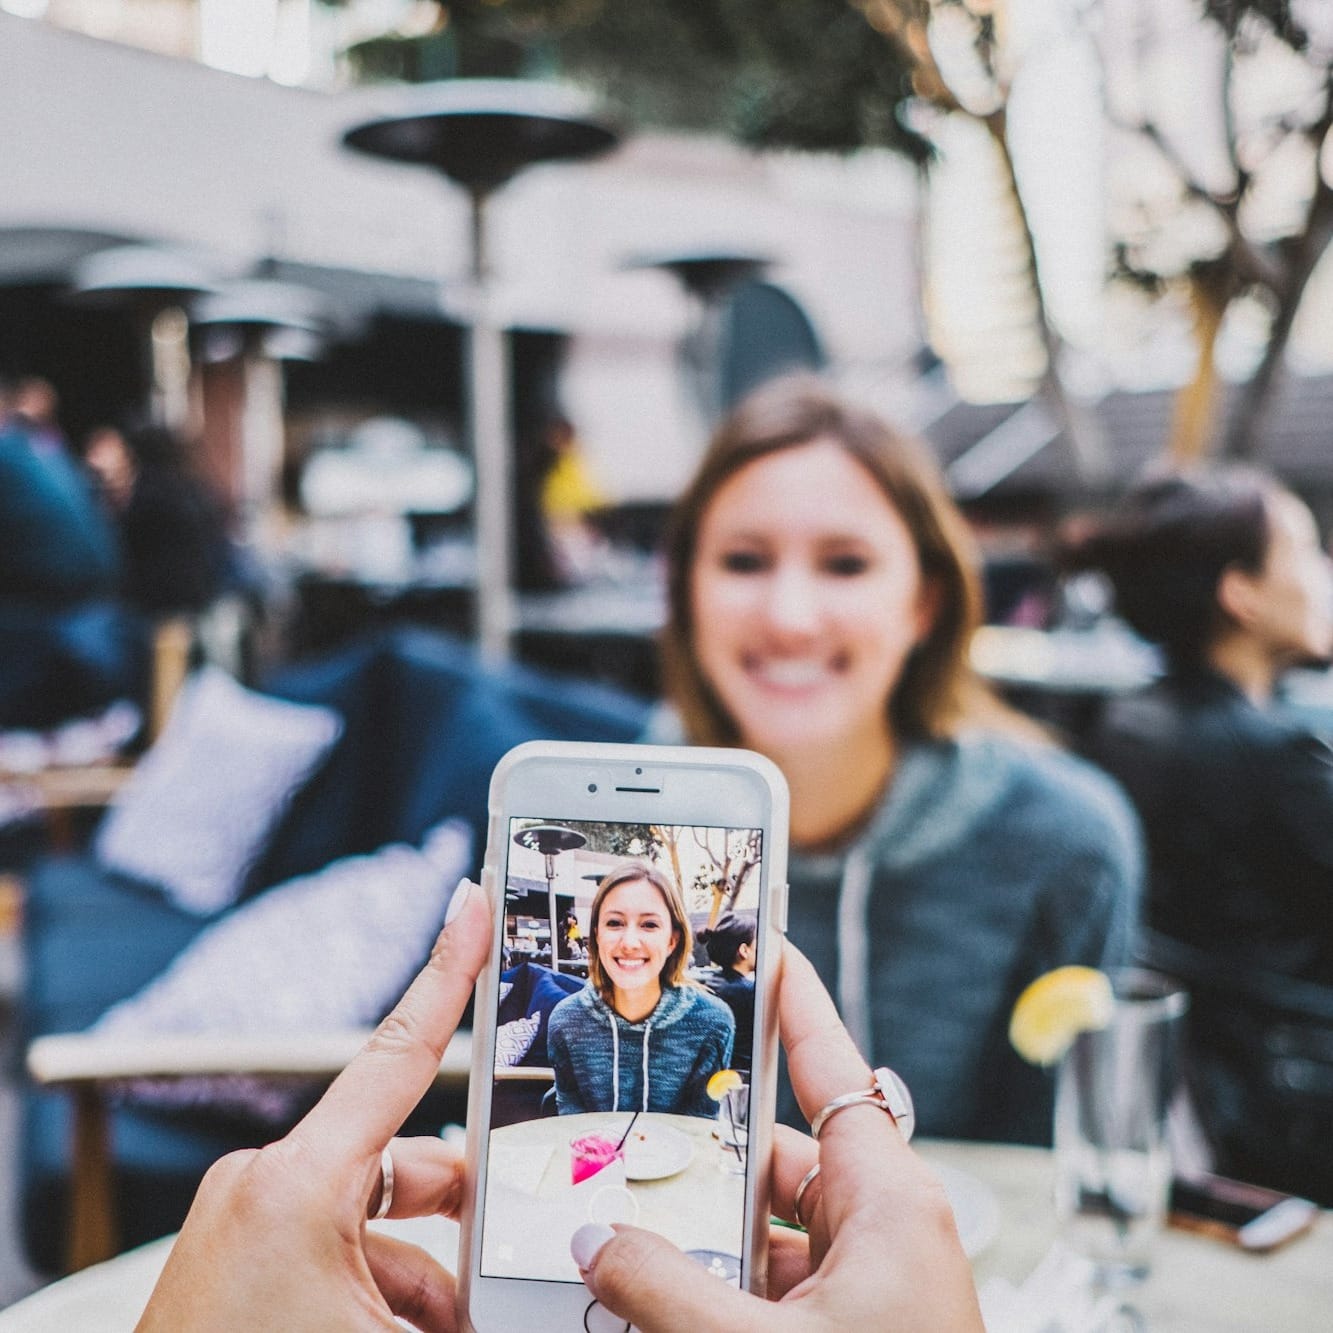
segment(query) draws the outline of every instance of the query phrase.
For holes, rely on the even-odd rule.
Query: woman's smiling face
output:
[[[868,469],[838,443],[825,438],[767,455],[743,466],[719,488],[702,516],[691,580],[692,640],[702,673],[735,723],[743,743],[778,760],[814,746],[838,745],[889,731],[887,704],[910,652],[930,626],[930,600],[911,532]]]
[[[662,971],[679,938],[662,894],[647,880],[630,880],[611,889],[602,901],[596,928],[598,955],[602,967],[616,992],[637,991],[645,987],[660,987]]]

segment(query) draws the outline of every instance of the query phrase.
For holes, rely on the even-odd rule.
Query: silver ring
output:
[[[820,1163],[817,1161],[802,1178],[796,1189],[793,1200],[793,1214],[797,1223],[808,1231],[809,1223],[803,1220],[801,1214],[801,1206],[808,1188],[820,1173]]]
[[[902,1079],[893,1071],[885,1066],[873,1070],[873,1081],[870,1089],[841,1095],[830,1100],[817,1114],[811,1122],[811,1134],[817,1141],[825,1123],[837,1112],[852,1106],[864,1104],[874,1106],[888,1114],[907,1141],[911,1139],[915,1125],[914,1107],[910,1093]]]
[[[395,1179],[394,1163],[388,1144],[381,1153],[382,1188],[380,1201],[377,1209],[371,1216],[371,1220],[379,1220],[384,1218],[388,1215],[393,1199]]]

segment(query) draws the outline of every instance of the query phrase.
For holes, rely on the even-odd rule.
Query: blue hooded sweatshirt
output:
[[[734,1037],[734,1019],[727,1005],[700,987],[666,987],[653,1012],[640,1022],[632,1023],[617,1014],[591,986],[562,1000],[551,1012],[548,1031],[548,1055],[554,1070],[557,1107],[560,1114],[631,1109],[707,1117],[716,1115],[716,1103],[706,1095],[708,1078],[730,1062]]]

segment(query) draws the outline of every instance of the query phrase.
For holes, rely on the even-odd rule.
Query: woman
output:
[[[721,427],[675,513],[668,541],[669,619],[664,642],[664,674],[688,741],[749,747],[783,768],[792,795],[789,933],[834,991],[853,1036],[876,1064],[892,1064],[912,1088],[923,1133],[955,1137],[1045,1142],[1051,1133],[1052,1093],[1049,1077],[1019,1061],[1004,1036],[1011,1006],[1026,982],[1057,964],[1114,964],[1127,953],[1140,872],[1136,827],[1123,798],[1100,773],[1028,735],[985,691],[970,670],[967,651],[981,615],[977,561],[965,527],[930,460],[870,413],[848,406],[815,378],[774,381],[744,401]]]
[[[718,980],[710,983],[710,989],[731,1008],[736,1026],[732,1065],[740,1073],[750,1072],[753,1037],[757,925],[755,919],[728,912],[722,915],[713,927],[699,932],[699,938],[711,962],[721,970]]]
[[[589,937],[590,986],[555,1005],[548,1026],[548,1052],[555,1076],[556,1103],[559,1114],[629,1109],[711,1117],[718,1108],[705,1089],[710,1076],[727,1065],[732,1053],[735,1023],[727,1006],[687,978],[686,967],[692,952],[692,936],[680,892],[669,878],[651,864],[630,861],[603,878],[592,903]]]
[[[1143,819],[1151,864],[1146,909],[1153,960],[1184,975],[1193,993],[1189,1038],[1196,1106],[1223,1171],[1333,1202],[1333,1169],[1327,1150],[1333,1112],[1332,1061],[1305,1058],[1333,1039],[1333,752],[1275,705],[1275,690],[1287,669],[1333,652],[1333,578],[1309,509],[1272,479],[1252,470],[1233,468],[1145,483],[1072,553],[1076,564],[1104,569],[1114,585],[1117,609],[1137,632],[1164,649],[1167,673],[1147,691],[1113,702],[1090,742],[1090,753],[1125,784]]]

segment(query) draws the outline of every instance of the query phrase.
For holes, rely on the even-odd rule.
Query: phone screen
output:
[[[761,829],[534,818],[510,819],[503,876],[504,904],[490,1129],[486,1158],[480,1270],[482,1277],[580,1282],[569,1248],[570,1237],[584,1222],[627,1222],[658,1232],[726,1280],[739,1284],[744,1247],[750,1073],[754,1057],[755,957],[759,939],[764,846]]]

